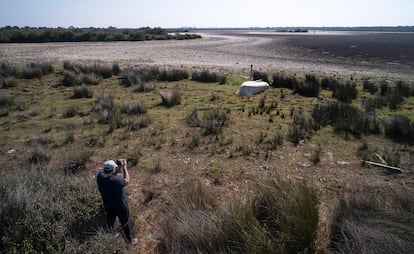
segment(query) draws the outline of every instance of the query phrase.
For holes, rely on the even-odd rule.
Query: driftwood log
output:
[[[404,173],[404,170],[400,168],[379,163],[370,161],[363,161],[367,164],[380,167],[387,169],[395,173]]]

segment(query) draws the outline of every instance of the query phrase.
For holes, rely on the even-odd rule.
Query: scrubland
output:
[[[270,87],[265,92],[254,96],[240,97],[234,94],[240,84],[249,79],[245,74],[205,68],[199,70],[97,63],[87,64],[66,61],[57,65],[44,62],[22,65],[5,63],[1,64],[0,125],[1,172],[0,249],[6,253],[80,253],[314,253],[409,253],[413,248],[414,225],[413,196],[414,89],[411,80],[360,75],[334,75],[293,71],[253,72],[254,79],[268,80]],[[127,188],[134,234],[139,240],[138,246],[128,246],[104,227],[104,214],[94,178],[104,160],[124,157],[128,160],[132,182]],[[363,161],[373,161],[401,168],[402,173],[368,165]]]

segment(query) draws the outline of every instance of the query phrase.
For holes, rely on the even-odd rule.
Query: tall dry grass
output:
[[[161,239],[158,246],[160,253],[296,253],[301,252],[310,253],[314,251],[314,242],[318,218],[318,199],[315,191],[303,184],[296,184],[283,180],[275,175],[269,179],[261,181],[255,188],[253,196],[244,203],[237,200],[223,204],[216,199],[214,193],[197,181],[189,181],[184,184],[184,192],[174,196],[165,211],[159,226]]]

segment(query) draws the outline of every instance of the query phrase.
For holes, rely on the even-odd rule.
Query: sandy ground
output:
[[[414,70],[410,64],[390,62],[383,59],[362,59],[357,57],[341,57],[329,55],[325,51],[308,47],[304,44],[292,42],[292,38],[298,42],[306,42],[310,37],[317,38],[315,34],[284,35],[280,34],[228,31],[224,32],[202,32],[203,39],[184,41],[157,41],[135,42],[100,42],[58,43],[0,44],[0,61],[15,63],[39,61],[50,61],[58,64],[65,60],[79,62],[99,62],[112,63],[117,62],[122,66],[152,65],[166,67],[195,69],[206,68],[222,71],[228,71],[248,74],[251,64],[258,70],[273,72],[278,71],[299,71],[350,74],[356,74],[390,76],[403,76],[409,78],[414,78]],[[330,36],[340,36],[333,32]]]

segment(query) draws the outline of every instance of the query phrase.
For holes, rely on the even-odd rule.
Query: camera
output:
[[[117,158],[116,163],[118,166],[118,167],[122,166],[126,164],[126,159],[118,159]]]

